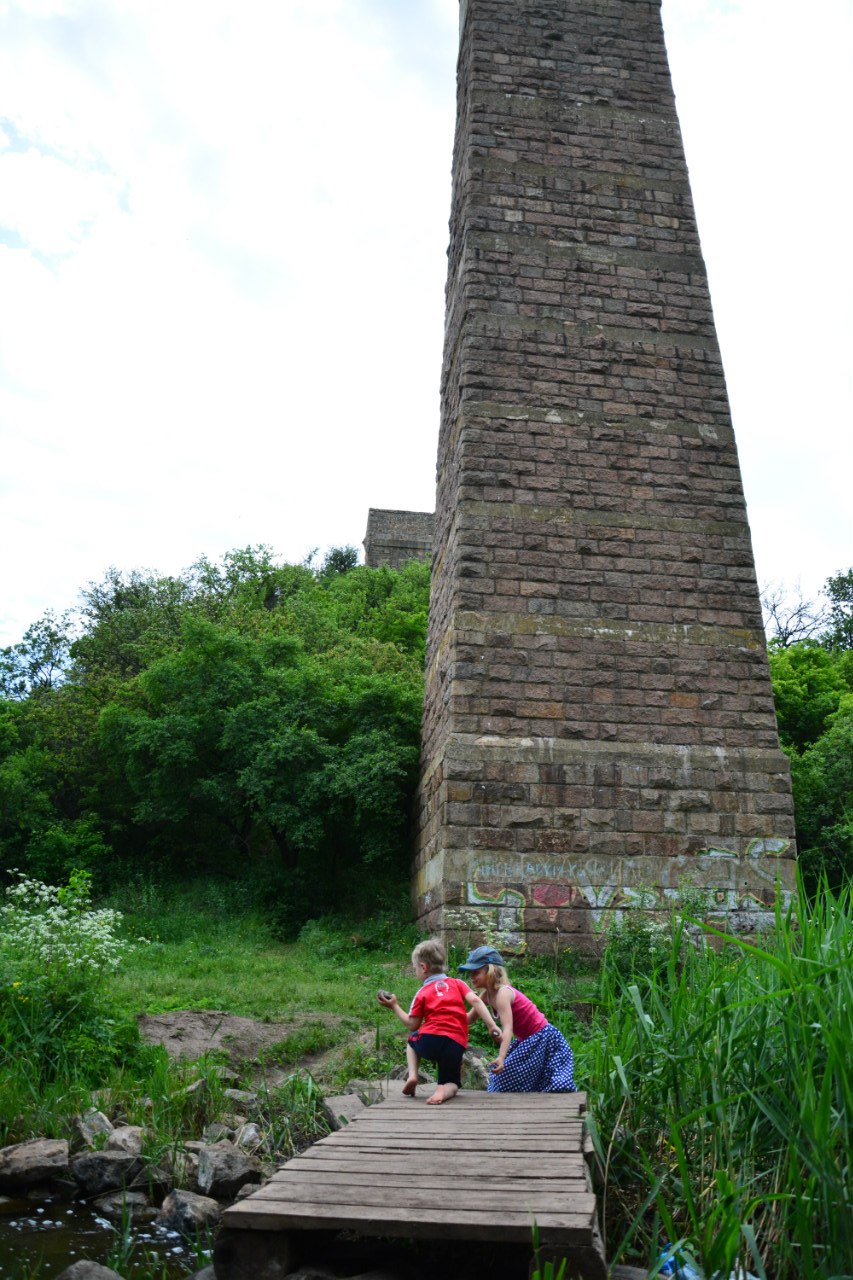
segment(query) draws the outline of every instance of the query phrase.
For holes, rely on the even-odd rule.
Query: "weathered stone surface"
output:
[[[74,1125],[86,1145],[90,1147],[95,1147],[100,1139],[111,1134],[114,1128],[113,1124],[105,1113],[96,1109],[92,1109],[81,1116],[75,1117]]]
[[[65,1269],[57,1276],[55,1280],[122,1280],[121,1276],[115,1271],[96,1262],[85,1260],[78,1260]]]
[[[365,562],[368,567],[379,567],[385,565],[397,569],[411,559],[431,560],[434,517],[431,513],[378,509],[370,508],[368,515],[367,531],[364,538]]]
[[[356,1119],[365,1109],[365,1103],[357,1093],[351,1093],[324,1098],[324,1111],[332,1130],[338,1130],[344,1125]]]
[[[94,1203],[98,1212],[112,1222],[121,1223],[127,1215],[135,1223],[152,1221],[157,1216],[157,1210],[143,1191],[123,1190],[97,1198]]]
[[[256,1107],[258,1103],[258,1095],[251,1091],[238,1089],[228,1087],[223,1092],[223,1096],[232,1102],[248,1109]]]
[[[82,1196],[92,1197],[128,1186],[143,1169],[143,1162],[137,1157],[122,1151],[90,1151],[72,1156],[69,1162],[70,1170]]]
[[[197,1186],[199,1159],[198,1152],[206,1144],[200,1143],[193,1143],[191,1148],[189,1144],[168,1152],[164,1156],[163,1161],[175,1185],[185,1187],[196,1191]]]
[[[240,1126],[234,1135],[233,1141],[238,1148],[248,1151],[253,1151],[259,1148],[263,1142],[263,1135],[258,1125],[253,1122],[247,1122]]]
[[[207,1125],[203,1131],[203,1135],[204,1143],[211,1144],[224,1139],[231,1139],[234,1134],[234,1130],[227,1125],[217,1121]],[[202,1144],[198,1144],[199,1148]]]
[[[170,1191],[175,1180],[170,1172],[166,1168],[144,1160],[128,1185],[130,1189],[142,1191],[157,1203],[161,1203],[166,1194]]]
[[[463,11],[429,635],[416,882],[421,927],[473,941],[487,935],[510,951],[591,942],[603,917],[628,907],[665,912],[687,878],[707,891],[707,905],[735,922],[766,917],[778,888],[793,887],[793,824],[788,765],[779,747],[740,472],[657,5],[616,0],[603,4],[468,0]]]
[[[112,1151],[120,1151],[133,1156],[141,1156],[145,1135],[145,1127],[125,1125],[114,1129],[110,1134],[105,1145],[105,1150]]]
[[[229,1141],[225,1140],[202,1147],[199,1153],[199,1162],[197,1180],[200,1192],[221,1199],[227,1199],[235,1195],[238,1189],[248,1182],[259,1183],[262,1179],[262,1169],[258,1159],[241,1151]]]
[[[69,1151],[67,1140],[37,1139],[7,1146],[0,1151],[0,1191],[18,1192],[68,1173]]]
[[[218,1223],[221,1213],[220,1207],[215,1199],[184,1190],[174,1190],[166,1197],[155,1220],[156,1225],[191,1237],[204,1230],[212,1230]]]

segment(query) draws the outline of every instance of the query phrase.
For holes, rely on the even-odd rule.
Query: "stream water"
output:
[[[106,1264],[121,1235],[121,1231],[86,1205],[41,1193],[32,1193],[23,1199],[0,1198],[0,1280],[50,1280],[75,1261],[86,1259]],[[181,1280],[202,1268],[209,1259],[203,1258],[174,1232],[165,1232],[146,1223],[132,1228],[128,1265],[119,1268],[122,1275],[131,1280],[135,1269],[142,1271],[146,1261],[157,1269],[158,1280],[164,1265],[167,1280]]]

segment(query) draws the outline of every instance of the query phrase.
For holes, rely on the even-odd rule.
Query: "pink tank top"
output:
[[[509,988],[514,993],[512,1003],[513,1033],[519,1040],[523,1040],[540,1031],[547,1025],[547,1020],[531,1000],[516,989]]]

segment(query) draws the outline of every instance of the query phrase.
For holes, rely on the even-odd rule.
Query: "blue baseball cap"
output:
[[[459,970],[475,971],[489,965],[496,965],[503,966],[504,962],[499,952],[490,946],[486,945],[474,949],[469,954],[466,962],[458,966]]]

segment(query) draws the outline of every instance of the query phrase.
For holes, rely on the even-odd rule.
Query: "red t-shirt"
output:
[[[459,979],[442,975],[436,979],[428,980],[416,993],[409,1011],[410,1016],[422,1018],[422,1022],[417,1032],[446,1036],[467,1047],[468,1041],[468,1026],[465,994],[471,990],[466,983]]]

